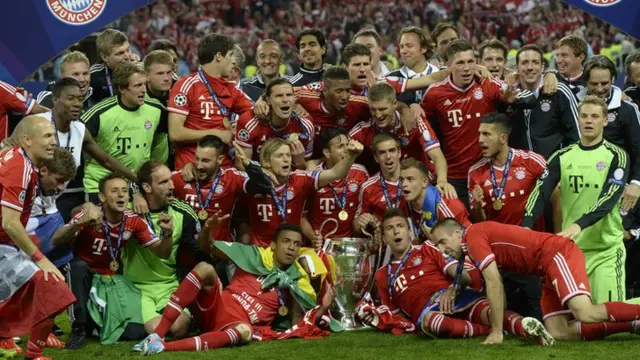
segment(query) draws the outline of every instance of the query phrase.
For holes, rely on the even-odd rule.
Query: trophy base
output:
[[[335,319],[339,321],[341,326],[344,331],[353,331],[369,329],[370,327],[362,323],[355,318],[355,313],[351,312],[346,312],[332,311],[332,315]]]

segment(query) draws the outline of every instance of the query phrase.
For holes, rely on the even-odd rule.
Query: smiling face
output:
[[[141,73],[133,73],[128,80],[128,86],[125,88],[121,88],[120,92],[123,100],[127,104],[135,104],[138,106],[142,106],[145,100],[147,76]]]
[[[521,51],[518,57],[516,67],[521,83],[530,88],[539,85],[542,76],[542,72],[544,67],[541,55],[537,51],[531,50]]]
[[[583,62],[585,55],[576,56],[573,49],[567,45],[563,45],[556,49],[556,64],[559,72],[563,77],[568,78],[575,76],[581,73],[583,68],[582,62]]]
[[[83,61],[76,61],[78,62],[67,63],[60,68],[61,73],[61,77],[68,77],[73,78],[79,82],[81,87],[81,92],[83,96],[86,94],[90,83],[90,69],[89,64]]]
[[[450,67],[453,81],[457,86],[464,88],[471,84],[473,81],[476,68],[476,61],[473,50],[469,50],[465,51],[461,51],[456,53],[450,61],[451,63]]]
[[[105,182],[104,191],[99,193],[99,198],[104,207],[109,210],[117,213],[121,213],[125,211],[129,197],[129,190],[127,182],[123,179],[115,178]]]
[[[370,101],[369,106],[372,119],[374,119],[375,123],[382,129],[387,129],[392,130],[395,124],[395,114],[397,102],[394,98],[394,102],[385,99],[377,101]]]
[[[410,230],[406,220],[399,216],[392,217],[385,220],[382,225],[383,238],[385,243],[389,246],[393,254],[396,258],[400,258],[411,245],[410,234]]]
[[[613,78],[611,72],[607,69],[597,68],[593,68],[590,72],[589,79],[587,83],[588,94],[597,96],[604,100],[607,99],[611,91]]]
[[[295,103],[295,97],[293,87],[291,84],[279,84],[281,85],[276,85],[271,88],[271,92],[267,100],[267,102],[270,106],[273,115],[282,120],[285,120],[290,118],[293,111],[293,106]]]
[[[438,248],[442,253],[455,259],[461,259],[463,255],[462,246],[462,229],[454,229],[450,227],[442,226],[444,227],[439,227],[434,231],[432,231],[432,241]]]
[[[33,122],[32,128],[28,130],[26,134],[24,134],[22,142],[24,147],[28,149],[33,157],[34,162],[40,162],[44,160],[52,159],[54,154],[54,150],[57,145],[57,142],[54,130],[49,120],[38,116]]]
[[[280,64],[282,63],[282,56],[280,47],[276,44],[267,43],[258,46],[256,58],[257,65],[259,69],[262,74],[269,77],[273,76],[278,73]]]
[[[300,38],[299,45],[299,53],[305,67],[309,69],[314,69],[319,67],[322,63],[322,58],[326,51],[326,47],[321,47],[316,36],[312,35],[305,35]]]
[[[195,154],[195,158],[196,174],[198,181],[202,182],[206,182],[212,179],[217,171],[220,164],[224,160],[224,155],[219,153],[215,147],[203,147],[197,146]]]
[[[299,256],[299,252],[302,242],[302,235],[296,231],[286,230],[282,230],[278,235],[278,237],[271,245],[277,264],[283,266],[287,266],[293,264]]]

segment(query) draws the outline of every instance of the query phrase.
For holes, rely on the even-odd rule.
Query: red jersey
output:
[[[500,211],[493,210],[492,202],[496,200],[490,174],[491,161],[485,158],[473,165],[469,171],[468,176],[469,199],[471,208],[482,207],[485,211],[487,219],[505,224],[520,225],[524,215],[525,206],[530,194],[534,188],[538,179],[546,167],[546,160],[540,155],[532,151],[512,149],[513,156],[502,199],[503,206]],[[477,184],[484,190],[484,202],[479,204],[473,200],[472,191]],[[494,168],[497,186],[500,186],[504,173],[504,166]],[[544,217],[540,217],[534,229],[544,231]]]
[[[469,215],[466,208],[460,199],[449,199],[442,196],[437,208],[437,219],[444,219],[442,218],[452,217],[459,221],[463,226],[467,227],[471,225],[469,218]],[[414,224],[419,224],[423,216],[423,208],[415,208],[411,207],[411,218]]]
[[[501,270],[533,275],[544,276],[548,265],[554,262],[553,257],[563,249],[571,240],[563,237],[548,233],[534,231],[523,227],[503,224],[491,221],[485,221],[468,227],[462,241],[462,249],[473,261],[481,272],[494,261]]]
[[[171,89],[168,104],[168,111],[185,116],[184,128],[198,130],[225,130],[223,123],[224,116],[197,72],[178,80]],[[231,113],[242,114],[252,109],[253,104],[250,98],[240,90],[236,88],[236,84],[220,78],[215,78],[205,75],[218,99],[227,109],[227,117],[231,119]],[[175,170],[180,170],[188,163],[194,161],[197,144],[193,143],[174,143],[175,149]],[[222,166],[230,165],[230,158],[226,156]]]
[[[486,79],[479,83],[474,81],[468,87],[463,89],[453,84],[450,76],[445,80],[431,86],[427,89],[421,104],[428,119],[439,128],[441,136],[440,140],[443,144],[443,152],[448,164],[448,177],[455,179],[466,179],[469,168],[482,157],[478,140],[478,132],[482,116],[490,112],[496,111],[497,106],[502,100],[502,83],[495,79]]]
[[[120,258],[121,250],[132,237],[138,239],[143,247],[148,247],[160,241],[161,240],[145,220],[127,209],[124,213],[125,220],[120,247],[118,247],[118,237],[120,233],[120,223],[107,223],[109,228],[109,240],[105,238],[102,222],[99,229],[92,226],[84,226],[78,229],[76,233],[76,239],[73,244],[74,254],[87,263],[89,267],[92,271],[102,275],[111,275],[117,273],[110,269],[111,256],[109,242],[117,254],[117,261],[120,262]],[[77,222],[84,215],[84,211],[80,211],[64,226],[69,226]]]
[[[396,110],[396,125],[394,131],[389,132],[399,138],[401,146],[402,158],[406,158],[411,157],[426,164],[430,164],[430,158],[427,152],[441,146],[432,128],[425,118],[418,122],[416,127],[407,133],[403,128],[400,118],[400,114]],[[364,150],[359,161],[366,165],[369,170],[380,169],[373,157],[373,153],[371,148],[373,139],[381,130],[376,124],[374,120],[370,119],[369,121],[358,123],[350,130],[349,135],[351,139],[356,140],[364,145]]]
[[[206,209],[210,216],[218,212],[222,214],[232,214],[239,195],[247,192],[245,187],[249,177],[244,173],[239,171],[234,168],[220,168],[220,176],[214,193]],[[200,201],[205,202],[208,197],[214,182],[215,177],[205,183],[200,184],[201,195],[201,199],[198,199],[197,190],[195,181],[187,182],[183,180],[181,171],[172,173],[172,180],[175,186],[174,193],[177,198],[184,201],[192,207],[197,214],[201,209]],[[212,229],[212,233],[213,239],[225,241],[233,241],[230,229],[230,219],[227,219],[219,226]]]
[[[413,323],[417,323],[421,312],[432,297],[439,291],[452,285],[452,280],[446,271],[450,267],[458,262],[446,257],[436,248],[426,243],[421,245],[412,247],[411,253],[394,282],[389,295],[389,280],[392,280],[401,263],[401,259],[396,259],[376,271],[374,278],[382,305],[388,306],[391,312],[395,314],[401,311],[410,317]],[[389,279],[389,268],[391,268],[391,279]],[[468,263],[469,268],[474,266]]]
[[[28,115],[36,104],[36,100],[32,98],[25,98],[18,89],[7,83],[0,81],[0,142],[9,136],[9,124],[8,117],[10,112],[20,113],[18,114]]]
[[[246,272],[237,266],[234,275],[230,283],[224,290],[224,292],[230,293],[233,299],[242,307],[246,314],[248,319],[252,325],[268,325],[274,320],[278,313],[280,305],[278,295],[274,287],[267,289],[261,288],[265,277],[256,275]],[[283,296],[283,300],[286,304],[289,298],[289,294],[288,290],[281,290],[281,296]]]
[[[399,180],[394,181],[384,180],[388,193],[389,200],[385,196],[382,185],[380,172],[363,182],[359,198],[359,206],[356,215],[360,215],[364,213],[370,213],[381,221],[385,212],[390,208],[395,207],[402,209],[407,209],[407,204],[402,193],[401,185]]]
[[[331,218],[338,221],[338,226],[336,231],[332,236],[337,238],[350,237],[354,234],[352,224],[356,214],[361,186],[369,177],[365,168],[358,164],[353,164],[346,178],[337,180],[321,188],[309,197],[306,204],[307,214],[307,218],[314,230],[319,230],[324,221]],[[341,210],[339,203],[341,201],[345,188],[347,193],[344,209],[349,215],[348,219],[344,221],[340,220],[338,216]],[[327,224],[322,230],[323,239],[330,230],[332,232],[335,228],[335,224]],[[317,170],[321,170],[325,169],[325,164],[323,163],[318,166]]]
[[[22,225],[26,226],[31,213],[35,198],[37,197],[38,185],[38,175],[37,170],[30,161],[21,147],[15,147],[4,153],[0,159],[0,201],[2,206],[8,207],[21,213],[20,218]],[[0,225],[0,243],[14,244],[14,242]],[[0,212],[0,224],[2,218]]]
[[[237,125],[235,139],[241,147],[252,150],[252,159],[259,162],[259,155],[262,145],[268,140],[275,137],[279,137],[287,140],[291,134],[298,134],[298,138],[305,148],[305,158],[311,157],[313,150],[313,141],[315,137],[315,131],[313,123],[310,119],[303,117],[291,117],[288,121],[286,125],[281,128],[277,129],[255,117],[253,111],[248,111],[239,118]]]
[[[408,79],[403,77],[387,76],[378,80],[387,83],[393,87],[397,95],[406,91],[406,88]],[[309,90],[314,91],[320,91],[324,89],[324,81],[319,81],[317,82],[313,82],[298,88],[299,89]],[[353,87],[351,89],[351,95],[362,96],[366,97],[368,93],[368,86],[361,89]]]
[[[274,189],[279,200],[274,200],[271,195],[253,194],[255,195],[247,195],[249,210],[251,229],[251,244],[265,247],[270,245],[276,230],[282,222],[300,224],[305,202],[309,194],[317,189],[318,185],[318,181],[319,171],[308,173],[304,171],[296,170],[289,177],[287,183]],[[283,203],[283,195],[286,188],[286,211],[285,219],[284,221],[277,206],[276,201]]]
[[[322,98],[322,94],[320,90],[310,90],[302,88],[296,88],[295,92],[297,101],[309,114],[313,120],[315,131],[316,138],[320,134],[323,128],[339,126],[343,127],[348,130],[352,128],[357,122],[366,121],[370,116],[370,112],[367,98],[362,96],[350,96],[350,99],[343,113],[339,114],[330,113],[326,107]]]

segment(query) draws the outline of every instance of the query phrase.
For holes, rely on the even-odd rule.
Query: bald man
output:
[[[25,227],[36,197],[42,194],[49,194],[64,188],[64,183],[75,175],[75,169],[68,166],[74,162],[73,157],[68,150],[57,148],[54,130],[47,119],[37,116],[27,116],[17,125],[15,139],[21,144],[6,151],[0,159],[0,203],[1,207],[0,220],[0,280],[0,305],[0,357],[22,350],[16,347],[12,337],[30,333],[26,358],[34,359],[42,356],[43,350],[53,324],[53,318],[76,300],[57,268],[44,256],[27,234]]]

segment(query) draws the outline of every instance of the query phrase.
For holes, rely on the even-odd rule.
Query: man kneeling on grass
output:
[[[418,246],[411,246],[409,221],[402,210],[395,208],[387,211],[382,221],[382,231],[384,240],[391,250],[393,258],[388,265],[381,268],[375,273],[375,281],[382,305],[387,307],[393,316],[383,315],[386,311],[374,308],[366,304],[359,306],[358,315],[364,322],[382,329],[386,323],[397,323],[400,311],[407,315],[410,319],[424,334],[435,337],[456,338],[488,335],[491,331],[491,309],[488,302],[479,291],[482,286],[482,274],[469,260],[461,264],[442,255],[439,250],[427,242]],[[516,313],[506,310],[504,314],[504,329],[512,335],[529,338],[535,338],[541,345],[553,345],[555,341],[546,331],[542,323],[531,317],[524,318]],[[381,315],[385,318],[382,322]]]
[[[132,348],[146,355],[156,354],[165,351],[198,351],[249,343],[256,327],[270,325],[277,317],[291,315],[293,324],[302,318],[302,311],[316,307],[316,296],[309,282],[309,278],[297,261],[302,240],[301,229],[296,225],[284,223],[278,227],[270,247],[264,248],[234,243],[214,241],[215,252],[229,258],[237,267],[230,284],[223,291],[213,266],[207,263],[201,262],[189,273],[172,296],[154,333]],[[187,306],[189,306],[201,336],[165,343],[164,338],[173,323]],[[315,316],[318,320],[326,313],[333,299],[333,291],[327,291]],[[207,220],[205,227],[212,227],[229,215],[219,218],[214,215]]]

